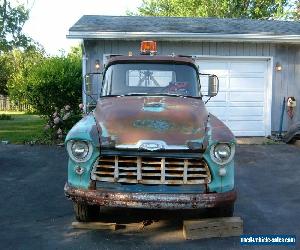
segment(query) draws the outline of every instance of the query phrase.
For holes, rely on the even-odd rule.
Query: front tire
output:
[[[98,218],[100,210],[100,207],[95,205],[90,205],[83,203],[74,202],[73,207],[74,205],[74,209],[76,220],[80,222],[87,222],[92,221]]]

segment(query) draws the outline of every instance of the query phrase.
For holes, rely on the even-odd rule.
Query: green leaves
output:
[[[13,71],[8,81],[8,91],[11,99],[21,101],[31,105],[38,113],[49,117],[57,108],[60,109],[68,104],[73,108],[77,107],[81,100],[81,87],[82,83],[81,62],[81,55],[79,50],[74,49],[68,56],[45,57],[44,53],[35,49],[23,51],[16,49],[9,53],[9,57],[10,67]]]
[[[286,0],[184,0],[186,1],[178,0],[143,0],[142,5],[138,9],[137,15],[152,16],[173,16],[196,17],[209,17],[232,18],[240,18],[263,19],[275,19],[284,15],[285,9],[290,2]]]
[[[29,16],[29,11],[22,5],[12,6],[9,0],[0,0],[0,51],[8,51],[14,48],[27,48],[32,42],[32,40],[23,34],[22,31],[24,23],[28,20]]]
[[[27,80],[27,86],[31,86],[30,92],[27,91],[28,96],[27,97],[28,101],[33,105],[40,114],[50,115],[54,112],[56,108],[60,109],[67,104],[71,106],[72,108],[77,107],[80,102],[81,94],[81,86],[82,82],[81,71],[81,62],[79,58],[75,61],[73,57],[55,57],[44,59],[42,63],[34,66]]]

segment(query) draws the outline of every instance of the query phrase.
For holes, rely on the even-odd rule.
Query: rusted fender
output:
[[[102,206],[111,207],[145,208],[146,209],[190,209],[207,208],[218,207],[224,205],[233,203],[236,199],[236,193],[234,190],[222,193],[204,193],[194,194],[190,193],[182,194],[184,193],[177,194],[173,193],[169,194],[159,193],[132,193],[114,192],[102,189],[92,190],[85,190],[72,187],[67,183],[65,186],[65,193],[67,197],[77,202],[82,202],[90,204],[94,204]]]
[[[211,139],[216,142],[223,143],[235,142],[235,138],[233,134],[229,128],[221,121],[218,118],[211,114],[209,114],[209,124],[211,131]]]
[[[83,140],[90,141],[95,147],[99,147],[100,146],[98,129],[96,123],[93,113],[90,113],[75,124],[71,130],[68,133],[65,140],[65,143],[69,141],[70,140]]]

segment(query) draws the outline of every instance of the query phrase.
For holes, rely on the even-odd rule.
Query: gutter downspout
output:
[[[81,44],[82,50],[82,82],[82,99],[84,107],[83,109],[86,114],[87,112],[87,97],[85,93],[86,93],[86,85],[85,83],[86,79],[85,79],[87,67],[87,63],[88,59],[86,55],[85,45],[83,40]]]

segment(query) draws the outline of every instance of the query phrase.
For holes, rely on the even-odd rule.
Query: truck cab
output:
[[[155,56],[156,45],[152,42],[148,42],[141,46],[142,55],[134,56],[114,56],[108,62],[104,70],[101,92],[95,108],[73,127],[67,135],[65,143],[69,155],[68,170],[68,178],[65,188],[65,195],[74,202],[74,210],[78,221],[91,221],[99,212],[99,206],[151,209],[194,209],[207,208],[216,216],[232,216],[236,194],[234,187],[234,173],[235,137],[226,125],[207,111],[204,101],[203,86],[207,84],[208,98],[215,96],[218,91],[218,78],[214,75],[200,76],[197,66],[192,58],[181,56]]]

